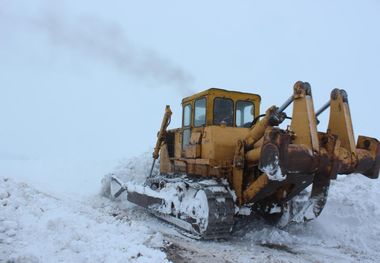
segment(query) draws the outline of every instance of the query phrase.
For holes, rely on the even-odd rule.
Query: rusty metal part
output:
[[[293,134],[289,131],[285,131],[278,128],[271,128],[265,133],[263,145],[261,149],[259,169],[261,169],[274,163],[277,158],[282,174],[286,175],[287,173],[310,174],[315,172],[317,165],[316,159],[312,151],[304,145],[293,144],[292,140]]]
[[[368,137],[363,136],[359,136],[357,144],[357,149],[358,153],[357,155],[359,160],[357,170],[358,171],[369,178],[373,179],[377,179],[379,177],[380,163],[380,142],[376,139]],[[366,158],[362,158],[363,151],[367,151],[365,154]],[[368,160],[368,152],[370,155],[370,160]]]
[[[244,190],[243,197],[245,202],[253,202],[262,200],[276,193],[282,189],[287,189],[287,191],[283,190],[276,200],[278,203],[285,202],[297,194],[305,188],[312,182],[314,174],[317,168],[317,164],[311,150],[302,145],[290,144],[292,136],[291,131],[284,131],[278,128],[268,128],[264,136],[264,141],[261,150],[259,168],[264,172],[267,166],[276,171],[280,170],[284,178],[283,180],[270,180],[267,174],[263,173],[257,180],[253,182]]]
[[[338,171],[338,161],[335,157],[338,151],[340,146],[340,142],[337,137],[332,135],[323,133],[319,133],[320,149],[319,158],[319,166],[317,171],[314,176],[310,198],[313,200],[313,212],[316,217],[320,215],[326,203],[330,184],[331,179],[335,179]]]
[[[278,128],[268,128],[265,134],[264,139],[263,145],[261,149],[261,154],[260,158],[259,169],[262,170],[266,167],[271,165],[278,160],[278,164],[281,169],[282,174],[286,175],[287,171],[287,164],[289,160],[288,155],[288,147],[291,139],[291,135],[289,133],[282,130]]]
[[[359,136],[357,146],[354,154],[350,153],[347,149],[340,147],[337,156],[339,163],[339,168],[338,173],[341,174],[360,173],[372,179],[377,179],[379,175],[380,159],[380,145],[379,141],[373,138],[363,136]]]
[[[153,197],[148,195],[136,192],[131,192],[128,192],[127,199],[132,203],[136,204],[145,208],[149,208],[153,206],[158,206],[162,204],[163,200],[160,198]]]

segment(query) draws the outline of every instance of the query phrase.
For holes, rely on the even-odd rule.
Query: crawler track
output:
[[[128,200],[136,204],[144,207],[158,217],[188,232],[193,238],[204,239],[223,239],[229,237],[234,223],[234,214],[235,210],[234,201],[230,192],[224,183],[213,180],[198,180],[185,177],[169,178],[160,176],[148,179],[144,191],[135,192],[128,189]],[[149,187],[149,191],[145,190]]]

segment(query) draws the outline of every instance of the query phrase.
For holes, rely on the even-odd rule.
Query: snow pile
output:
[[[293,224],[284,229],[280,229],[263,223],[254,225],[245,238],[256,244],[267,244],[283,246],[297,251],[308,251],[318,260],[324,262],[328,259],[318,258],[319,256],[328,254],[330,259],[333,258],[339,262],[362,260],[366,262],[378,262],[380,259],[380,225],[377,223],[380,218],[380,200],[378,194],[380,190],[380,180],[371,180],[361,175],[354,174],[346,176],[340,176],[337,181],[332,181],[326,206],[321,215],[313,221],[303,224]]]
[[[108,200],[95,195],[89,200],[78,201],[59,198],[36,190],[24,183],[20,183],[0,176],[0,262],[115,262],[167,262],[166,255],[159,249],[163,247],[163,238],[161,234],[151,230],[142,223],[130,220],[126,217],[122,221],[110,215]]]
[[[153,162],[152,153],[150,152],[146,152],[139,156],[138,156],[120,161],[118,166],[114,170],[114,171],[106,176],[107,177],[111,176],[115,176],[125,182],[132,181],[136,183],[143,184],[150,172],[151,167]],[[154,167],[153,171],[153,175],[159,174],[159,160],[157,160]]]
[[[110,188],[112,176],[117,177],[122,182],[127,182],[142,186],[149,174],[152,166],[153,160],[151,152],[146,152],[138,156],[127,159],[121,160],[111,173],[106,174],[101,181],[101,194],[106,197],[111,197]],[[157,160],[153,169],[152,174],[155,175],[159,174],[159,160]]]

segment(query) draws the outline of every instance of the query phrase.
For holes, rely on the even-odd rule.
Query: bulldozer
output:
[[[314,219],[320,215],[327,201],[330,183],[339,174],[361,174],[372,179],[378,179],[380,164],[380,144],[377,139],[359,135],[356,145],[353,129],[347,92],[339,89],[332,90],[329,101],[317,111],[314,110],[312,91],[309,83],[299,81],[294,84],[293,93],[280,107],[272,106],[261,115],[260,110],[261,97],[255,94],[212,88],[182,99],[182,128],[168,129],[172,114],[170,106],[166,106],[164,115],[153,154],[153,165],[143,185],[123,181],[115,175],[110,178],[110,193],[113,198],[118,198],[123,194],[127,194],[127,200],[145,208],[158,217],[178,227],[196,238],[207,239],[228,238],[233,230],[236,219],[253,212],[269,220],[286,220],[286,222],[302,222]],[[330,116],[326,133],[317,130],[319,123],[318,117],[329,108]],[[295,202],[299,196],[305,195],[305,189],[309,189],[306,198],[303,202]],[[293,112],[289,117],[284,111],[293,103]],[[159,160],[159,173],[153,173],[156,160]],[[287,119],[288,125],[284,128],[278,127]]]

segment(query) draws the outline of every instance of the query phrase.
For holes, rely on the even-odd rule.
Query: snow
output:
[[[340,176],[337,181],[333,181],[326,206],[320,217],[313,221],[305,224],[294,224],[284,229],[279,229],[265,226],[260,229],[247,234],[246,238],[250,238],[254,243],[271,244],[275,244],[291,248],[295,251],[305,252],[310,253],[312,258],[314,258],[313,253],[315,253],[315,261],[330,262],[334,259],[334,262],[352,262],[356,261],[371,262],[378,262],[380,258],[380,251],[377,250],[380,246],[380,226],[376,223],[380,217],[380,208],[378,194],[380,184],[378,180],[371,180],[361,175]],[[317,254],[322,256],[319,260]]]
[[[115,219],[107,210],[108,200],[97,195],[89,199],[80,200],[60,199],[35,189],[24,183],[5,177],[0,177],[0,203],[1,207],[0,226],[0,261],[21,262],[159,262],[166,262],[166,256],[160,249],[163,245],[162,235],[149,229],[139,222],[130,222]]]
[[[286,175],[283,175],[280,168],[278,156],[276,156],[273,164],[269,164],[266,166],[261,168],[261,171],[265,173],[268,177],[269,180],[274,181],[282,181],[286,179]]]
[[[51,174],[50,182],[47,176],[40,177],[37,169],[30,173],[30,178],[26,178],[23,174],[17,175],[17,171],[26,171],[32,161],[20,161],[12,176],[8,176],[4,167],[0,171],[0,262],[168,262],[172,260],[176,262],[305,262],[380,262],[380,226],[378,222],[380,217],[379,180],[371,180],[361,175],[338,176],[338,180],[332,182],[326,206],[319,218],[305,224],[293,224],[284,228],[269,225],[253,215],[247,216],[238,221],[230,239],[223,241],[197,241],[184,236],[174,227],[151,215],[143,209],[124,201],[111,201],[100,194],[101,183],[98,175],[94,176],[95,183],[81,186],[86,190],[71,186],[75,180],[82,182],[91,178],[78,177],[78,173],[72,173],[77,163],[71,163],[72,169],[66,169],[65,180],[73,182],[67,184],[56,176],[64,174],[58,165],[55,170],[51,162],[48,170]],[[128,178],[136,183],[142,183],[150,169],[151,161],[150,154],[144,154],[129,160],[123,160],[112,173]],[[82,163],[78,169],[85,174],[86,163]],[[54,180],[59,180],[59,186],[51,187]],[[93,168],[89,168],[87,173],[90,177]],[[41,178],[45,178],[48,182],[40,183]]]

